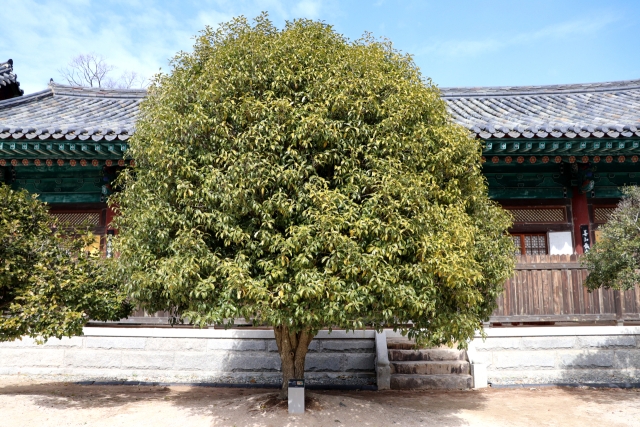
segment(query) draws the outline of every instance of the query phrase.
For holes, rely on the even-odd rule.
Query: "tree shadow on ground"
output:
[[[463,411],[481,411],[486,403],[483,393],[475,391],[413,391],[409,390],[369,391],[335,391],[323,390],[307,391],[307,412],[303,414],[288,414],[287,405],[276,400],[277,391],[273,389],[253,389],[174,386],[100,385],[80,385],[71,383],[11,384],[0,389],[0,396],[28,396],[35,406],[67,411],[101,409],[136,411],[139,406],[154,402],[172,406],[186,416],[211,419],[213,425],[270,425],[360,425],[364,426],[395,425],[421,426],[432,425],[457,427],[470,425],[458,415]]]
[[[640,390],[626,387],[640,384],[640,380],[636,372],[640,371],[640,359],[637,355],[635,337],[628,341],[626,336],[598,336],[593,348],[586,349],[579,353],[570,351],[560,352],[559,357],[559,363],[562,370],[557,380],[549,382],[577,385],[573,387],[562,387],[566,393],[580,399],[597,404],[610,404],[622,401],[637,401],[640,396]],[[597,388],[590,386],[598,384]],[[592,341],[595,337],[589,337]],[[585,345],[590,341],[586,341],[583,345]],[[615,387],[607,387],[608,384]]]

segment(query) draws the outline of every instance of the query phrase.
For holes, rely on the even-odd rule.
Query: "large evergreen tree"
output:
[[[509,216],[487,198],[486,182],[480,172],[481,145],[465,129],[451,122],[437,88],[422,76],[410,57],[369,36],[351,42],[322,22],[297,20],[278,31],[264,14],[251,23],[242,17],[200,34],[191,53],[178,53],[168,74],[158,75],[150,88],[129,150],[137,166],[120,177],[121,192],[112,200],[121,212],[116,250],[120,253],[117,276],[125,280],[131,295],[149,311],[166,310],[197,325],[220,324],[241,317],[273,326],[282,362],[284,397],[289,379],[302,377],[308,345],[320,328],[394,327],[398,325],[425,344],[465,343],[491,314],[501,285],[512,268],[512,244],[505,232],[510,223]]]

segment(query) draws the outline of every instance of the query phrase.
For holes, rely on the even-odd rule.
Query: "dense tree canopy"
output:
[[[633,289],[634,285],[640,283],[640,188],[635,186],[623,187],[623,198],[611,216],[607,224],[600,227],[601,234],[593,247],[584,257],[582,261],[589,271],[589,275],[585,283],[587,289],[594,290],[602,287],[607,288],[627,290]]]
[[[173,59],[170,73],[157,76],[143,105],[129,154],[136,159],[136,169],[120,175],[121,192],[113,200],[121,212],[116,250],[120,253],[117,276],[125,279],[132,296],[148,310],[167,310],[198,325],[219,324],[240,316],[274,326],[286,376],[300,375],[308,343],[320,328],[392,327],[400,325],[422,341],[433,345],[467,341],[495,309],[494,301],[512,265],[512,243],[505,233],[510,223],[509,216],[487,198],[486,182],[480,172],[481,145],[464,129],[451,122],[437,88],[423,78],[409,55],[396,51],[389,42],[366,37],[351,42],[324,23],[305,20],[290,22],[280,31],[263,15],[251,23],[241,17],[214,30],[209,27],[198,36],[192,53],[181,52]]]
[[[11,341],[24,336],[30,336],[41,341],[54,337],[81,335],[83,326],[89,319],[100,320],[118,320],[128,315],[130,310],[129,304],[125,302],[125,295],[114,284],[104,283],[105,269],[100,255],[87,253],[83,250],[94,237],[89,233],[75,235],[68,233],[48,212],[48,207],[26,192],[14,190],[0,183],[0,280],[0,341]]]

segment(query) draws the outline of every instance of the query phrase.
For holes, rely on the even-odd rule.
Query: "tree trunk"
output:
[[[305,360],[309,345],[314,336],[307,330],[303,330],[299,332],[290,331],[287,326],[282,325],[274,327],[276,341],[281,359],[283,379],[282,388],[278,398],[284,400],[288,398],[288,383],[290,379],[304,379],[304,370]]]

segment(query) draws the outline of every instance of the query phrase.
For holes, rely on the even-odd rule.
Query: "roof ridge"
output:
[[[443,98],[461,98],[484,97],[500,97],[519,96],[542,95],[582,93],[604,92],[626,90],[640,89],[640,79],[635,79],[631,80],[626,80],[605,82],[545,85],[519,86],[498,86],[476,87],[457,87],[439,88]]]
[[[8,59],[7,61],[0,62],[0,67],[4,67],[10,70],[11,71],[13,71],[13,61],[12,59]]]
[[[66,85],[51,82],[48,86],[56,96],[69,96],[88,97],[111,98],[133,98],[138,99],[146,97],[147,91],[146,89],[115,89],[99,87],[86,87]]]

